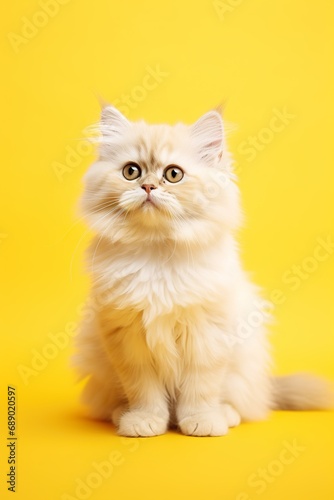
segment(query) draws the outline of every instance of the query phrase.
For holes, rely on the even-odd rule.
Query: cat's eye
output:
[[[176,183],[182,180],[184,174],[183,170],[179,167],[174,165],[170,165],[172,166],[167,167],[164,172],[164,176],[168,181],[172,183]]]
[[[125,179],[130,180],[134,180],[140,177],[141,175],[141,170],[139,166],[137,164],[133,163],[127,163],[129,164],[125,165],[122,172]]]

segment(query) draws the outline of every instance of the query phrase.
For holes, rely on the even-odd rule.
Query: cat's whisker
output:
[[[107,208],[112,208],[116,206],[119,206],[118,202],[108,202],[104,203],[98,203],[100,204],[96,205],[96,208],[92,210],[90,208],[89,213],[89,214],[93,213],[97,213],[102,211],[106,209]]]
[[[70,265],[70,278],[72,282],[72,274],[74,258],[80,244],[85,237],[90,231],[89,227],[81,236],[78,241],[75,248],[71,258]],[[109,212],[102,217],[103,218],[104,218],[111,214]]]
[[[71,258],[70,265],[70,270],[69,268],[70,276],[70,281],[72,281],[72,271],[74,258],[78,248],[80,244],[87,234],[91,231],[89,227],[81,236],[78,241],[75,248]]]
[[[81,236],[79,239],[78,243],[76,245],[73,253],[71,258],[70,267],[70,278],[72,282],[72,276],[73,264],[75,256],[76,253],[80,245],[80,244],[87,234],[91,231],[89,227]],[[109,216],[107,215],[111,215],[108,213],[104,215],[103,218]],[[94,227],[94,224],[91,225]]]
[[[81,222],[86,221],[86,215],[82,215],[76,219],[60,238],[57,242],[53,243],[53,245],[56,245],[62,242],[65,237],[71,232],[73,228]],[[115,206],[119,205],[116,201],[115,203],[107,203],[104,205],[99,203],[99,207],[93,210],[90,210],[89,214],[95,214],[102,210]]]
[[[108,222],[107,226],[100,236],[96,246],[94,252],[91,262],[91,266],[93,269],[95,260],[96,253],[100,244],[102,240],[105,236],[106,233],[113,221],[112,220]],[[108,215],[107,213],[106,216]]]
[[[107,226],[102,232],[95,247],[94,253],[92,258],[91,261],[91,266],[93,267],[94,265],[96,253],[100,244],[102,240],[106,235],[113,223],[115,223],[115,219],[119,218],[119,214],[113,214],[113,216],[109,222],[108,220]],[[129,210],[122,212],[122,216],[125,218],[127,217]],[[106,214],[98,221],[99,225],[101,221],[102,220],[109,215],[110,215],[110,212]]]
[[[191,249],[190,242],[189,243],[186,239],[184,242],[185,243],[185,247],[187,251],[188,261],[190,265],[190,256],[192,259],[192,266],[196,265],[194,263],[194,261],[193,254]],[[174,221],[178,224],[179,224],[179,220]],[[182,218],[183,217],[179,216],[179,219],[182,220]],[[197,242],[197,237],[195,237],[196,239]]]

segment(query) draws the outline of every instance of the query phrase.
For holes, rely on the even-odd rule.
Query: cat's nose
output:
[[[140,187],[145,190],[147,194],[151,194],[149,193],[154,189],[156,189],[156,186],[152,184],[144,184]]]

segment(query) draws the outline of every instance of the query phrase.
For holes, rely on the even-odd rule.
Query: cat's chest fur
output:
[[[237,266],[233,250],[229,241],[208,250],[182,248],[154,245],[129,249],[123,245],[102,247],[94,252],[92,247],[92,263],[91,267],[97,288],[101,291],[109,305],[122,309],[129,308],[145,312],[146,322],[158,316],[169,314],[176,308],[186,308],[209,302],[214,302],[224,295],[224,290],[230,287],[232,276]]]

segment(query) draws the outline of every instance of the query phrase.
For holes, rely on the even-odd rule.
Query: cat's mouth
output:
[[[143,204],[142,202],[142,207],[147,207],[151,206],[157,208],[158,208],[158,206],[156,202],[149,196],[144,200]]]

